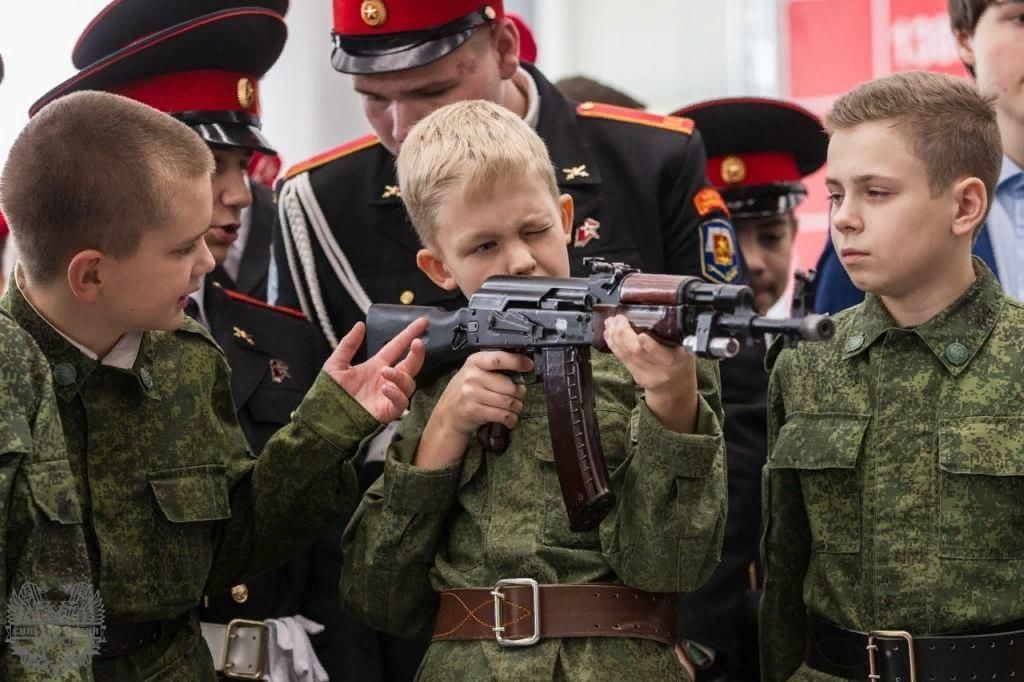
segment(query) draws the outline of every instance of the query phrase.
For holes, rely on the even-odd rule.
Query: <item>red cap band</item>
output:
[[[333,0],[334,32],[343,36],[364,36],[381,35],[423,30],[442,26],[467,16],[488,6],[494,10],[496,20],[504,16],[502,0],[482,1],[478,0]]]
[[[798,181],[802,178],[794,157],[786,153],[772,151],[770,152],[753,152],[708,158],[708,175],[712,184],[718,187],[731,187],[769,184]]]
[[[125,96],[167,113],[194,111],[237,111],[259,116],[258,79],[251,74],[212,70],[198,70],[158,75],[109,88],[110,92]]]

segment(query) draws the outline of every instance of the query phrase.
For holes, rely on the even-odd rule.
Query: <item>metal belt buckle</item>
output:
[[[527,578],[500,579],[490,593],[493,597],[494,603],[494,627],[492,627],[497,643],[502,646],[529,646],[537,643],[540,638],[540,609],[539,586],[536,580]],[[529,586],[532,592],[533,608],[533,633],[531,637],[515,639],[507,639],[503,637],[504,628],[502,624],[502,604],[505,598],[501,590],[511,586]]]
[[[227,625],[225,631],[225,641],[222,665],[222,674],[229,678],[238,679],[256,680],[263,679],[267,658],[269,628],[265,622],[245,619],[233,619]],[[235,665],[232,661],[232,646],[239,638],[238,630],[242,629],[255,628],[259,633],[258,654],[258,661],[253,671],[249,672],[234,670]]]
[[[912,636],[908,631],[888,630],[873,630],[868,633],[866,650],[867,650],[869,673],[869,680],[880,680],[876,659],[878,648],[876,638],[893,639],[901,639],[905,641],[907,646],[907,654],[909,665],[909,682],[917,682],[916,673],[916,663]]]

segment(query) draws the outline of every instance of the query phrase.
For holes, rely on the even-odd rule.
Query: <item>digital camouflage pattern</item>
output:
[[[128,371],[98,364],[80,352],[34,311],[14,285],[1,302],[19,324],[32,335],[52,366],[73,483],[81,501],[93,577],[103,599],[108,623],[170,620],[194,610],[204,593],[215,593],[290,558],[349,513],[359,497],[352,460],[361,439],[375,432],[378,423],[322,371],[290,424],[270,440],[258,460],[250,454],[236,419],[229,386],[230,373],[222,352],[199,325],[188,319],[178,332],[146,332],[134,367]],[[216,680],[211,661],[193,614],[185,626],[168,631],[157,641],[118,658],[95,660],[92,673],[97,680]]]
[[[461,462],[436,472],[410,466],[426,421],[452,375],[431,384],[423,382],[389,452],[383,475],[367,492],[345,535],[341,593],[344,606],[376,629],[407,637],[432,628],[441,589],[493,586],[501,578],[533,578],[541,584],[619,582],[652,592],[680,592],[694,589],[706,579],[718,562],[726,511],[722,418],[717,364],[697,360],[700,399],[696,434],[680,435],[665,430],[647,407],[627,370],[612,355],[594,354],[592,358],[600,435],[619,503],[597,530],[578,534],[570,531],[555,468],[542,381],[530,374],[523,413],[504,454],[484,453],[475,439]],[[641,639],[595,638],[542,641],[531,647],[507,649],[489,641],[439,642],[431,644],[417,676],[422,679],[688,679],[671,648]]]
[[[779,353],[771,379],[769,406],[770,455],[765,472],[766,533],[763,547],[766,578],[761,614],[762,673],[765,680],[835,680],[802,665],[808,609],[843,627],[857,630],[898,629],[917,635],[970,631],[1024,618],[1024,438],[1024,307],[1005,296],[992,273],[976,258],[976,282],[952,306],[916,329],[899,329],[877,297],[869,295],[863,303],[836,316],[837,332],[831,343],[809,344]]]
[[[69,598],[75,585],[91,582],[80,508],[68,462],[48,365],[31,338],[0,312],[0,530],[0,587],[0,641],[4,638],[9,595],[30,584],[38,585],[49,604],[56,606]],[[41,629],[38,637],[17,642],[27,651],[37,649],[41,644],[63,642],[56,650],[41,651],[54,665],[65,659],[83,659],[89,654],[91,631],[36,621],[29,624]],[[0,680],[52,680],[55,676],[39,666],[25,665],[24,655],[15,654],[10,642],[0,644]],[[89,668],[65,668],[64,680],[90,680]]]

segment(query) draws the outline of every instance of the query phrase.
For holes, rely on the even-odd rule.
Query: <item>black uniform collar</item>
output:
[[[595,158],[584,143],[584,137],[579,125],[574,103],[566,99],[543,75],[533,64],[521,63],[522,68],[535,80],[540,99],[540,109],[537,131],[548,148],[555,171],[559,187],[563,189],[585,185],[597,185],[601,183],[600,170]]]

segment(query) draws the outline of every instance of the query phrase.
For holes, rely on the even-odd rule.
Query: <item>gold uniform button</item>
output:
[[[415,296],[414,292],[410,290],[407,290],[402,292],[399,299],[402,304],[409,305],[415,300]]]
[[[249,591],[247,585],[243,584],[236,585],[231,588],[231,596],[236,603],[243,603],[247,601],[249,597]]]

